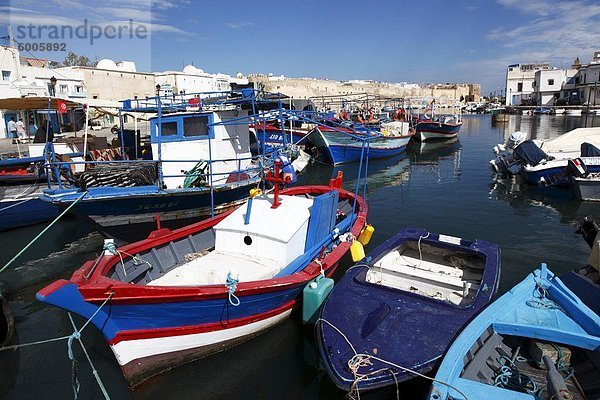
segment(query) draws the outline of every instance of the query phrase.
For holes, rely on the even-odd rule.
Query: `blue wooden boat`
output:
[[[21,227],[35,224],[51,220],[58,216],[59,212],[58,207],[52,204],[41,200],[39,197],[47,186],[45,184],[36,184],[9,186],[0,187],[0,231],[8,230]]]
[[[160,372],[224,349],[249,339],[288,317],[302,298],[302,293],[307,284],[322,274],[330,277],[351,245],[350,234],[357,237],[365,225],[367,206],[362,198],[340,188],[341,182],[332,179],[331,186],[304,186],[285,189],[280,194],[257,196],[240,208],[174,231],[163,229],[152,233],[148,239],[118,249],[108,250],[94,262],[87,262],[68,280],[58,280],[36,294],[39,300],[89,318],[107,340],[128,382],[133,386]]]
[[[533,114],[538,115],[548,115],[552,113],[552,109],[547,107],[537,107],[533,110]]]
[[[561,400],[600,399],[600,317],[591,310],[557,277],[543,263],[540,269],[535,271],[473,319],[449,348],[437,373],[428,400],[467,399],[486,399],[529,400],[548,399]]]
[[[416,133],[414,137],[417,140],[421,141],[444,140],[456,137],[460,131],[462,124],[462,120],[457,116],[452,117],[450,116],[437,116],[430,119],[422,119],[418,121],[415,126]]]
[[[382,359],[420,373],[427,373],[436,365],[455,336],[470,319],[488,304],[496,290],[499,279],[500,267],[499,249],[497,245],[481,240],[470,241],[445,235],[431,233],[422,229],[405,229],[387,240],[370,253],[369,257],[348,270],[335,287],[323,307],[321,316],[322,320],[318,325],[318,347],[328,375],[339,388],[346,390],[370,390],[410,379],[415,375],[386,363]]]
[[[315,127],[309,134],[306,140],[310,143],[309,148],[316,149],[316,152],[325,156],[325,160],[334,165],[359,161],[366,156],[367,151],[370,159],[377,159],[391,157],[395,156],[404,152],[408,143],[413,135],[408,127],[408,123],[403,123],[397,122],[397,124],[406,124],[406,128],[403,130],[390,131],[386,134],[376,131],[363,129],[359,130],[339,127],[330,127],[322,125]],[[315,157],[315,150],[308,150],[309,154]],[[366,137],[368,140],[368,145],[363,145]]]

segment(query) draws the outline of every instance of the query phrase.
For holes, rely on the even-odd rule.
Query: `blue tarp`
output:
[[[548,155],[542,150],[531,140],[526,140],[514,149],[514,153],[517,158],[532,166],[536,166],[540,161],[544,159],[548,159]]]
[[[585,142],[581,144],[581,157],[600,157],[600,149],[599,149],[595,146],[589,143]]]

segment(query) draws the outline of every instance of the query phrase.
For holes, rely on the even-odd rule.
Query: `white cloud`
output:
[[[240,29],[248,27],[254,26],[254,23],[252,22],[247,21],[247,22],[229,22],[225,25],[229,28],[232,29]]]
[[[574,0],[557,3],[553,1],[541,0],[522,1],[518,0],[498,0],[500,4],[513,9],[521,14],[533,16],[524,24],[512,28],[499,27],[489,32],[486,38],[501,43],[506,49],[518,49],[526,53],[543,51],[548,53],[548,59],[573,58],[580,56],[584,60],[600,47],[600,4],[592,3],[587,0]],[[525,60],[514,60],[514,62],[527,61]]]

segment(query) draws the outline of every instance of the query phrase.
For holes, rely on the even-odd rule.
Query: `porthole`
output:
[[[252,243],[252,238],[249,236],[247,234],[244,238],[244,243],[247,245],[251,245]]]

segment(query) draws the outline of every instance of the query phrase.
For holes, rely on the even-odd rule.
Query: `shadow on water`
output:
[[[511,116],[506,124],[492,124],[490,116],[465,116],[460,139],[450,142],[411,144],[404,155],[382,160],[372,160],[369,165],[367,198],[369,207],[368,221],[377,228],[367,252],[399,230],[411,226],[470,239],[480,238],[500,244],[502,254],[501,294],[543,262],[558,273],[580,266],[590,251],[573,229],[586,214],[600,219],[600,204],[578,202],[568,190],[537,188],[520,184],[517,180],[494,179],[488,167],[492,147],[517,129],[526,130],[532,137],[548,138],[585,124],[584,118],[544,116]],[[83,340],[112,399],[326,399],[344,399],[345,393],[335,388],[318,364],[312,330],[302,327],[297,311],[291,318],[261,335],[234,348],[180,367],[151,380],[133,394],[127,388],[114,356],[98,330],[91,326],[84,331]],[[61,221],[7,272],[0,274],[15,314],[17,332],[16,343],[23,343],[66,335],[73,332],[66,313],[35,301],[35,291],[55,279],[68,276],[86,260],[94,258],[102,246],[102,237],[73,218]],[[64,341],[0,353],[0,398],[21,399],[72,398],[72,366],[67,356],[67,345]],[[340,171],[344,172],[344,188],[355,189],[358,165],[352,164],[336,167],[314,164],[299,179],[299,184],[325,184]],[[45,226],[39,225],[0,234],[5,246],[0,261],[2,266]],[[75,348],[82,399],[103,398],[85,358],[76,343]],[[429,382],[416,380],[400,385],[400,399],[424,399],[428,390]],[[361,399],[395,398],[395,387],[385,391],[361,394]],[[336,275],[341,275],[351,263],[346,258]],[[600,125],[600,117],[586,123]],[[77,317],[76,322],[80,327],[83,321]]]

